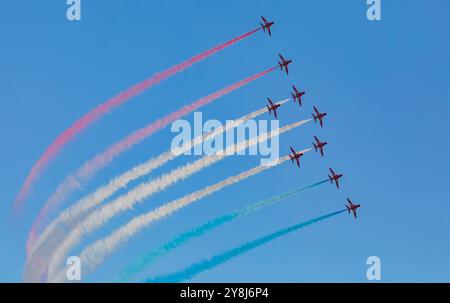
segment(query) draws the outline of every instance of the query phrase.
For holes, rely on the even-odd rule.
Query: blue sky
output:
[[[329,113],[323,130],[310,123],[281,137],[281,153],[287,153],[290,145],[300,148],[310,146],[313,133],[330,142],[324,159],[315,153],[307,154],[301,170],[285,164],[219,192],[147,229],[106,260],[96,272],[86,277],[85,281],[107,281],[147,251],[176,235],[210,219],[270,196],[324,179],[329,166],[344,174],[341,191],[327,184],[227,225],[186,245],[147,269],[141,278],[168,273],[287,226],[342,208],[346,195],[362,204],[357,222],[347,215],[341,215],[277,240],[197,276],[193,281],[213,282],[284,281],[295,282],[366,281],[367,256],[379,256],[382,263],[382,280],[386,282],[450,281],[450,243],[446,240],[449,229],[449,144],[445,140],[449,128],[450,60],[450,3],[444,0],[422,1],[382,1],[382,22],[368,22],[365,1],[132,1],[83,0],[81,22],[67,22],[65,1],[1,1],[0,35],[3,39],[0,48],[0,133],[2,140],[0,187],[0,237],[2,241],[0,256],[0,281],[20,281],[25,258],[25,242],[28,230],[45,200],[68,173],[110,144],[163,115],[236,81],[272,66],[279,51],[294,60],[289,76],[276,72],[241,89],[202,109],[204,118],[225,120],[239,117],[263,106],[268,95],[275,100],[287,98],[292,83],[307,91],[302,109],[290,102],[279,111],[281,126],[309,116],[313,105]],[[55,137],[83,114],[120,91],[182,60],[254,28],[262,14],[275,21],[272,39],[259,33],[151,89],[107,116],[70,143],[40,178],[26,204],[22,218],[15,222],[10,219],[12,203],[30,168]],[[87,244],[105,235],[137,214],[257,165],[260,160],[255,156],[229,158],[174,186],[109,224],[74,250],[74,255]],[[169,148],[173,135],[167,127],[119,158],[72,198],[71,202],[105,183],[111,177]],[[155,172],[154,176],[193,159],[182,157]]]

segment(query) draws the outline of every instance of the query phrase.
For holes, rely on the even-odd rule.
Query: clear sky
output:
[[[382,21],[368,22],[366,1],[299,0],[285,1],[208,1],[82,0],[82,21],[67,21],[65,1],[1,1],[0,36],[0,134],[2,141],[0,164],[0,240],[0,281],[20,281],[25,259],[25,243],[28,230],[44,202],[66,175],[104,148],[159,117],[214,91],[274,65],[278,51],[294,60],[288,77],[277,71],[201,109],[205,118],[225,120],[239,117],[263,106],[267,97],[278,100],[288,97],[291,83],[307,91],[302,109],[291,101],[279,110],[280,124],[284,125],[309,116],[313,105],[328,113],[324,128],[309,124],[282,136],[280,142],[282,155],[287,153],[290,145],[300,148],[310,147],[313,133],[329,142],[324,159],[315,153],[306,154],[300,170],[288,163],[232,186],[189,207],[145,230],[107,259],[95,273],[86,277],[84,281],[107,281],[113,279],[119,271],[159,244],[208,220],[262,199],[324,179],[330,166],[345,175],[340,190],[326,184],[218,229],[182,247],[148,268],[140,278],[169,273],[216,254],[290,225],[341,209],[347,196],[362,204],[358,220],[343,214],[279,239],[195,277],[193,281],[212,282],[317,282],[366,281],[366,258],[373,255],[381,257],[383,282],[450,281],[449,202],[449,146],[448,139],[450,104],[450,3],[445,0],[419,1],[382,1]],[[260,32],[155,87],[108,115],[70,143],[39,179],[24,207],[20,221],[11,220],[12,203],[30,168],[56,136],[82,115],[120,91],[176,63],[258,26],[260,14],[275,21],[272,39]],[[105,235],[135,215],[257,165],[259,157],[230,157],[176,185],[109,223],[72,252],[76,255],[84,246]],[[167,127],[120,157],[70,200],[74,201],[108,181],[111,177],[168,149],[173,135]],[[154,176],[193,159],[182,157],[155,172]]]

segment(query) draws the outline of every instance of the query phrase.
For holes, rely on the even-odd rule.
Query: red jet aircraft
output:
[[[313,113],[312,115],[314,119],[314,120],[316,124],[318,119],[322,128],[323,126],[323,118],[328,114],[324,112],[325,113],[320,113],[314,105],[313,108],[315,112],[315,114]]]
[[[339,179],[344,175],[340,174],[336,174],[330,167],[329,169],[332,175],[328,175],[329,179],[332,185],[333,181],[334,181],[338,189],[339,189]]]
[[[291,160],[292,164],[293,163],[295,159],[296,162],[298,167],[300,167],[300,158],[305,154],[301,152],[296,152],[291,146],[290,149],[292,152],[292,154],[289,154],[289,156]]]
[[[294,92],[291,93],[291,94],[293,98],[295,104],[296,98],[298,101],[300,106],[302,106],[302,101],[301,99],[304,94],[305,96],[305,92],[303,90],[302,92],[298,91],[294,85],[292,85]]]
[[[261,27],[265,33],[266,30],[266,28],[269,35],[270,37],[271,35],[271,31],[270,27],[275,24],[273,23],[275,22],[268,22],[265,18],[264,16],[261,16],[263,23],[260,23]]]
[[[345,205],[348,212],[350,215],[350,212],[352,212],[356,220],[357,217],[356,210],[356,209],[360,207],[360,204],[353,204],[348,197],[347,200],[349,204],[347,205]]]
[[[288,66],[291,62],[292,64],[292,60],[288,60],[284,59],[284,58],[280,53],[279,56],[282,62],[278,61],[279,66],[281,70],[283,70],[283,66],[286,72],[287,75],[288,73]]]
[[[274,104],[270,98],[268,98],[268,102],[270,103],[270,107],[269,105],[266,105],[267,108],[270,114],[271,114],[272,110],[273,111],[275,118],[278,119],[277,115],[277,111],[276,110],[282,105],[278,104]]]
[[[314,138],[316,141],[316,143],[313,142],[314,147],[317,153],[318,148],[319,149],[322,156],[324,156],[323,149],[324,146],[328,144],[327,142],[321,142],[315,135]]]

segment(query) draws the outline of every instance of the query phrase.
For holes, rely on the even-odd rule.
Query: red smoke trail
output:
[[[26,199],[33,184],[42,171],[47,167],[49,163],[61,150],[67,143],[91,124],[118,106],[126,102],[131,98],[139,94],[145,90],[177,73],[182,71],[196,63],[203,60],[224,49],[250,36],[260,30],[259,28],[253,30],[206,51],[187,60],[177,65],[173,66],[162,72],[156,74],[151,77],[124,91],[95,108],[83,116],[56,138],[33,166],[14,202],[13,206],[16,211],[22,206],[25,199]]]
[[[58,203],[69,195],[74,190],[80,187],[85,180],[92,176],[102,168],[106,166],[116,157],[144,139],[173,122],[205,105],[206,105],[223,96],[277,69],[279,67],[273,67],[229,86],[205,97],[201,98],[194,102],[181,108],[181,109],[162,118],[133,133],[129,136],[116,143],[108,148],[103,152],[97,155],[92,159],[88,161],[74,173],[70,175],[60,184],[55,192],[48,200],[39,214],[30,232],[27,244],[27,251],[29,252],[36,238],[39,228],[51,209],[55,208]]]

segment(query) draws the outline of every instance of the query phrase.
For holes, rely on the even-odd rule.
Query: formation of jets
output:
[[[315,123],[319,122],[321,129],[324,125],[324,119],[328,113],[319,111],[316,106],[313,106],[313,111],[312,116]],[[291,93],[294,103],[298,101],[300,107],[302,107],[302,98],[307,92],[299,90],[293,84],[292,86],[293,91]],[[280,61],[277,61],[279,67],[281,71],[285,71],[288,76],[289,74],[289,69],[288,67],[293,61],[289,59],[285,59],[281,54],[278,54]],[[296,163],[298,168],[300,168],[300,160],[304,153],[302,152],[296,152],[294,148],[290,146],[290,151],[289,156],[292,163]],[[318,150],[323,158],[324,155],[324,147],[329,143],[320,141],[317,136],[314,135],[315,142],[312,143],[316,153]],[[263,16],[261,16],[262,21],[260,24],[263,31],[268,33],[271,37],[271,28],[274,24],[274,21],[269,21]],[[269,114],[273,114],[276,119],[278,119],[277,109],[282,105],[274,103],[269,97],[267,106]],[[332,185],[334,183],[339,190],[339,179],[344,175],[335,173],[332,168],[328,168],[331,174],[328,177]],[[354,217],[357,218],[356,210],[360,207],[360,204],[354,204],[348,197],[347,200],[346,209],[349,213],[353,213]]]

